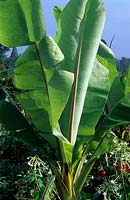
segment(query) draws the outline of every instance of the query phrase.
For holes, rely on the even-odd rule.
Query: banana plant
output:
[[[129,93],[129,85],[130,81],[127,81],[126,90],[121,83],[116,68],[114,56],[111,50],[104,44],[100,41],[105,19],[105,8],[102,0],[70,0],[63,10],[57,6],[54,9],[54,15],[56,20],[57,30],[54,38],[46,35],[46,29],[40,0],[29,0],[25,2],[24,0],[8,0],[6,1],[0,0],[0,43],[8,47],[28,46],[24,53],[18,59],[13,69],[12,76],[14,87],[13,95],[10,95],[3,86],[0,90],[0,121],[14,136],[22,140],[32,147],[39,148],[51,168],[60,200],[78,200],[86,179],[90,172],[97,158],[102,154],[107,151],[113,140],[113,135],[110,130],[114,127],[125,123],[129,123],[130,119],[129,114],[123,114],[124,111],[129,112],[130,108]],[[55,151],[55,157],[51,156],[49,151],[44,146],[45,141]],[[1,73],[2,76],[9,73]],[[44,199],[44,195],[40,198]]]

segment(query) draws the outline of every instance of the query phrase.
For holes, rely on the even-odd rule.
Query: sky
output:
[[[105,39],[108,44],[109,45],[113,36],[115,35],[112,45],[112,50],[114,51],[116,58],[126,57],[130,58],[130,0],[104,0],[107,15],[103,33],[102,38]],[[68,0],[42,0],[42,2],[44,13],[46,26],[48,35],[54,36],[56,30],[55,21],[53,15],[53,8],[56,4],[57,5],[63,8],[66,4],[67,4]]]

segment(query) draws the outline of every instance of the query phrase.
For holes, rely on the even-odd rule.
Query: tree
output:
[[[127,75],[128,73],[129,66],[130,62],[130,59],[125,57],[123,57],[119,60],[117,60],[117,68],[119,72],[121,77],[123,77]]]
[[[11,65],[13,65],[15,63],[19,56],[18,52],[16,47],[13,47],[9,58],[10,64]]]
[[[13,65],[18,58],[19,57],[16,47],[14,47],[11,49],[5,46],[1,45],[0,46],[0,70],[4,70],[8,69],[11,65]]]
[[[0,70],[5,69],[7,57],[6,53],[9,51],[9,48],[1,45],[0,43]]]
[[[106,151],[111,145],[113,139],[113,135],[109,130],[117,125],[122,124],[129,123],[130,119],[129,114],[130,108],[129,95],[129,79],[124,89],[116,71],[115,59],[111,50],[104,44],[100,41],[105,18],[105,9],[102,0],[71,0],[63,10],[55,7],[54,12],[57,25],[57,32],[54,39],[46,35],[45,24],[43,20],[42,11],[40,0],[33,0],[25,2],[20,0],[10,1],[4,1],[0,0],[0,42],[7,46],[13,46],[29,45],[27,49],[17,60],[13,74],[13,82],[16,89],[14,93],[22,109],[22,113],[17,105],[4,90],[0,91],[1,96],[0,107],[0,119],[7,129],[13,132],[15,136],[22,139],[33,147],[40,148],[50,167],[54,176],[52,178],[55,182],[59,196],[63,200],[78,200],[85,181],[97,158]],[[49,153],[42,144],[42,140],[46,140],[50,147],[54,149],[55,157],[51,157]],[[12,13],[11,16],[6,13]]]

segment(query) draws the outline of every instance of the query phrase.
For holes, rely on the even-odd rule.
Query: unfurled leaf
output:
[[[56,65],[64,59],[63,55],[55,42],[49,37],[45,37],[38,45],[38,47],[34,46],[30,46],[25,52],[18,60],[16,64],[16,68],[14,71],[14,75],[13,79],[15,87],[22,90],[22,91],[17,94],[17,98],[25,110],[30,116],[34,124],[41,132],[50,133],[55,129],[61,114],[68,100],[72,85],[73,81],[73,74],[64,70],[57,70]]]
[[[70,98],[66,108],[62,116],[61,121],[62,130],[65,137],[67,137],[72,144],[75,144],[76,139],[79,125],[82,113],[84,103],[89,81],[93,68],[94,63],[100,40],[105,18],[105,11],[104,6],[102,1],[98,0],[82,0],[74,1],[76,0],[71,0],[63,10],[59,17],[58,26],[58,30],[56,36],[56,40],[63,53],[65,58],[62,64],[59,68],[75,73],[75,80],[73,90]]]
[[[85,100],[83,111],[80,123],[78,134],[79,137],[83,137],[85,143],[89,141],[89,139],[93,139],[92,138],[95,133],[95,129],[99,119],[102,114],[104,110],[105,105],[108,97],[109,89],[109,74],[108,70],[104,67],[97,61],[95,61],[95,63],[93,71],[89,82],[88,89]]]
[[[0,43],[6,46],[13,47],[28,45],[34,42],[38,41],[45,36],[45,27],[43,19],[43,13],[40,0],[30,0],[26,1],[20,0],[8,0],[6,1],[0,0]]]

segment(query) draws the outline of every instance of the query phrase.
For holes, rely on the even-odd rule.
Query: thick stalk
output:
[[[69,190],[65,191],[64,189],[65,185],[63,185],[63,182],[62,182],[56,178],[55,181],[56,186],[59,196],[61,200],[78,200],[77,196],[76,198],[74,191],[73,193],[73,188],[72,191],[67,191]]]
[[[63,164],[63,166],[61,166],[62,170],[61,171],[61,177],[63,178],[59,179],[60,178],[56,177],[55,182],[57,190],[59,194],[61,200],[78,200],[78,199],[75,194],[73,183],[73,178],[71,170],[71,166],[68,166],[68,164]]]

